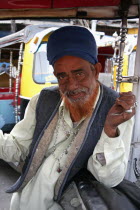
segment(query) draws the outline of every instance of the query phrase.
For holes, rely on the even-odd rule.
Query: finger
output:
[[[135,115],[135,109],[133,109],[131,113],[129,112],[124,112],[122,113],[123,117],[123,118],[125,121],[128,120]]]
[[[119,98],[116,100],[116,105],[122,106],[121,107],[125,110],[129,109],[134,105],[134,101],[129,99],[130,100],[126,100]]]
[[[131,95],[127,94],[124,94],[122,95],[118,98],[116,100],[116,104],[121,106],[125,109],[130,109],[133,105],[134,107],[134,105],[136,101],[135,97],[132,93]]]
[[[120,113],[111,113],[111,118],[113,122],[114,123],[118,125],[128,120],[134,116],[135,114],[135,110],[133,110],[132,113],[128,113],[124,112]]]
[[[134,96],[135,98],[135,96],[132,91],[128,91],[130,92],[120,92],[119,95],[122,96]]]
[[[136,101],[133,106],[130,107],[130,109],[124,111],[127,113],[132,113],[136,111],[137,103]]]
[[[120,95],[133,95],[133,92],[131,91],[127,91],[129,92],[119,92]]]
[[[131,99],[132,100],[136,100],[135,95],[131,92],[125,92],[127,93],[124,92],[122,93],[120,93],[120,97],[118,98],[123,98],[124,100],[127,99],[125,100]]]
[[[117,106],[118,105],[114,106],[110,111],[110,114],[116,116],[114,115],[118,116],[122,114],[123,113],[127,113],[128,115],[132,114],[133,116],[135,113],[135,105],[129,108],[130,109],[125,109],[121,106],[119,105]]]

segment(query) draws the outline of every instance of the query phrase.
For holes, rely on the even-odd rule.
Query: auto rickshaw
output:
[[[15,124],[16,123],[23,118],[25,108],[27,104],[31,97],[40,92],[41,89],[45,87],[57,85],[57,81],[53,74],[53,69],[49,64],[46,58],[46,50],[47,40],[50,33],[58,27],[51,27],[51,28],[46,25],[40,26],[36,26],[31,25],[20,31],[14,34],[4,37],[0,39],[0,49],[2,54],[1,58],[0,89],[0,101],[1,99],[0,108],[0,125],[1,129],[5,132],[10,131]],[[5,60],[5,55],[9,54],[9,59]],[[8,60],[8,63],[4,62]],[[5,66],[5,69],[2,67]]]

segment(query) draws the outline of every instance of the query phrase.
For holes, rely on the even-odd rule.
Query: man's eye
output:
[[[83,74],[84,73],[80,72],[75,75],[79,76]]]
[[[65,77],[63,76],[57,76],[58,79],[63,79]]]
[[[76,75],[76,77],[83,77],[84,75],[84,73],[82,72],[77,72]]]
[[[62,80],[66,77],[62,75],[63,76],[58,76],[57,78],[58,80]]]

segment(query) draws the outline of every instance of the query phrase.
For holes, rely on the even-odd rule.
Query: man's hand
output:
[[[107,116],[105,123],[104,130],[106,134],[110,137],[116,137],[118,136],[117,129],[118,125],[119,125],[124,122],[128,120],[133,116],[134,116],[135,112],[136,100],[134,94],[131,92],[123,92],[125,93],[120,93],[120,97],[118,98],[117,98],[115,103],[110,110]]]

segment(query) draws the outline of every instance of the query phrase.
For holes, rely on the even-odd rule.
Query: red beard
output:
[[[83,117],[90,116],[93,110],[94,103],[95,103],[98,92],[99,85],[97,82],[97,85],[94,91],[93,92],[93,93],[86,102],[82,104],[82,103],[79,102],[75,103],[71,103],[66,96],[62,95],[62,97],[63,97],[66,108],[67,109],[69,110],[70,114],[71,117],[73,122],[77,122],[81,120]]]

